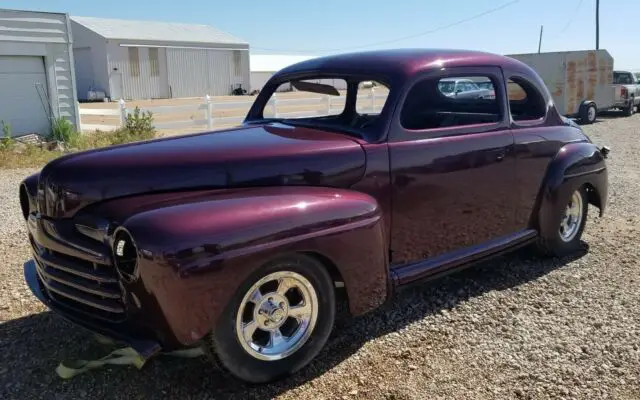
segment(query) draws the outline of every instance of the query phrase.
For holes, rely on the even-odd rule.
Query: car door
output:
[[[515,186],[515,159],[513,151],[513,137],[509,127],[505,90],[501,70],[497,68],[460,68],[432,71],[414,79],[400,99],[391,123],[388,140],[392,186],[392,216],[391,239],[392,262],[396,264],[411,262],[442,255],[458,249],[481,245],[493,239],[501,238],[515,231],[515,205],[517,197]],[[460,99],[448,97],[439,91],[439,80],[452,77],[483,78],[492,81],[496,94],[496,99]]]

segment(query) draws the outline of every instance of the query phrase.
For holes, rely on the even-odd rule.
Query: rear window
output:
[[[511,77],[507,82],[507,93],[511,115],[514,121],[534,121],[544,118],[546,114],[546,106],[545,101],[541,93],[531,83],[520,77]]]
[[[630,73],[613,72],[613,83],[616,84],[634,84],[635,81],[633,75]]]

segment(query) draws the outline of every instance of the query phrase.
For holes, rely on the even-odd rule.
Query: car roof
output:
[[[529,72],[530,68],[523,63],[512,58],[492,53],[467,50],[443,49],[428,49],[404,49],[382,50],[348,53],[319,57],[293,64],[279,71],[277,75],[284,74],[323,71],[335,71],[359,73],[365,71],[370,74],[399,77],[406,77],[422,71],[443,67],[488,66],[508,67],[519,70]]]

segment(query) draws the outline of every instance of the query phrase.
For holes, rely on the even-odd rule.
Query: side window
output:
[[[389,93],[389,89],[380,82],[372,81],[362,81],[358,87],[358,93],[356,101],[356,109],[359,114],[377,115],[381,112]]]
[[[326,79],[306,79],[297,82],[305,83],[326,85],[338,91],[339,95],[335,96],[329,96],[319,93],[313,91],[313,88],[304,88],[296,89],[296,82],[288,81],[280,84],[276,90],[271,96],[269,102],[263,110],[263,117],[268,118],[299,119],[317,118],[340,114],[344,111],[345,105],[345,91],[347,84],[344,79],[332,78]]]
[[[497,86],[492,77],[479,75],[473,76],[457,77],[458,82],[451,77],[441,78],[428,78],[418,82],[411,88],[402,107],[400,118],[401,125],[406,129],[413,130],[423,130],[449,128],[483,124],[494,124],[501,121],[503,114],[499,103],[496,99],[495,90]],[[476,82],[483,82],[482,86],[477,85]],[[462,89],[461,93],[456,91]]]
[[[546,105],[543,97],[537,89],[530,83],[519,77],[512,77],[507,82],[507,93],[511,115],[514,121],[532,121],[544,118],[546,113]]]

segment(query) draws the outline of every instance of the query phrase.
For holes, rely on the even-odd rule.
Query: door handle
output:
[[[505,157],[506,153],[503,151],[502,151],[496,154],[496,161],[499,162],[503,161]]]

